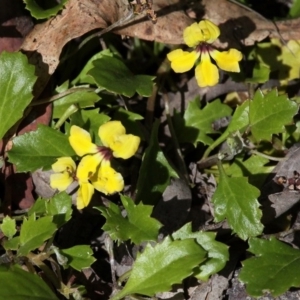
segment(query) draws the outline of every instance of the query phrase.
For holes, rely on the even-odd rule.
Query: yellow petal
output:
[[[94,193],[94,189],[93,185],[88,182],[81,182],[83,183],[78,183],[80,184],[79,189],[77,193],[77,209],[81,209],[85,208],[89,204]]]
[[[101,164],[98,170],[98,171],[92,179],[91,177],[91,181],[94,187],[99,191],[107,195],[119,192],[124,189],[124,181],[122,175],[114,170],[110,165],[110,162],[104,160]]]
[[[52,165],[52,170],[55,172],[60,172],[67,171],[70,173],[74,172],[76,168],[76,164],[75,163],[71,157],[61,157],[56,160],[58,161],[53,164]]]
[[[215,24],[208,20],[203,20],[198,23],[194,23],[190,26],[189,26],[184,30],[183,37],[186,44],[190,47],[194,47],[200,43],[201,42],[213,43],[218,37],[220,35],[220,31],[218,27]]]
[[[139,146],[140,138],[131,134],[126,134],[125,128],[120,121],[110,121],[100,126],[98,133],[101,140],[105,147],[109,147],[112,151],[114,157],[119,158],[127,159],[135,154]]]
[[[167,58],[171,61],[171,68],[177,73],[181,73],[189,71],[194,65],[195,61],[196,61],[200,54],[195,51],[190,52],[184,51],[181,49],[177,49],[167,54]]]
[[[92,155],[87,155],[82,158],[78,166],[76,174],[77,179],[82,182],[87,182],[90,177],[94,175],[98,166],[101,162],[103,158],[104,157],[100,154],[99,153]]]
[[[215,50],[211,51],[210,53],[211,57],[215,60],[219,68],[226,71],[231,72],[240,72],[239,62],[242,58],[242,53],[239,51],[235,49],[229,49],[228,51],[224,51],[222,52]]]
[[[217,84],[219,79],[219,75],[218,68],[211,62],[210,57],[208,53],[202,53],[201,57],[201,61],[199,65],[197,66],[195,70],[195,74],[197,82],[200,87],[213,86]]]
[[[73,125],[70,130],[69,142],[76,153],[77,155],[82,156],[86,154],[96,153],[97,151],[97,147],[96,145],[92,143],[90,134],[85,130],[75,125]]]
[[[67,188],[73,181],[73,179],[68,172],[62,172],[64,173],[59,173],[51,174],[50,177],[50,186],[54,189],[58,189],[59,191],[63,191],[67,189]]]

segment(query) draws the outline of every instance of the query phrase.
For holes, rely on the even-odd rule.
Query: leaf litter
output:
[[[144,15],[129,17],[131,13],[126,0],[105,1],[87,1],[69,0],[62,11],[56,16],[36,26],[30,34],[26,36],[21,49],[27,54],[29,59],[36,67],[36,72],[39,76],[39,80],[35,86],[35,92],[36,98],[43,92],[52,75],[57,70],[62,52],[67,43],[84,35],[93,30],[100,31],[118,22],[118,27],[112,29],[113,32],[123,36],[134,37],[145,40],[177,45],[183,43],[182,36],[183,29],[194,21],[191,17],[211,19],[214,23],[221,24],[222,34],[217,45],[222,48],[250,46],[267,38],[278,38],[285,41],[300,39],[299,30],[299,19],[273,22],[266,19],[257,13],[234,2],[223,0],[214,1],[210,0],[204,0],[199,3],[193,3],[189,6],[186,1],[170,0],[158,0],[153,2],[153,9],[157,15],[157,20],[155,24]],[[213,208],[210,203],[216,188],[215,177],[207,177],[204,173],[194,172],[197,196],[201,201],[193,201],[193,196],[189,187],[183,179],[172,179],[165,193],[161,196],[153,214],[159,220],[165,225],[165,234],[175,231],[184,223],[192,220],[202,224],[202,228],[215,229],[219,226],[221,238],[226,238],[230,232],[225,220],[216,227],[212,221]],[[295,180],[295,171],[300,170],[297,164],[299,153],[299,146],[294,146],[288,151],[285,161],[278,164],[261,190],[260,202],[262,206],[263,216],[262,223],[267,224],[287,212],[299,202],[299,193],[297,187],[292,189],[288,186],[279,186],[275,179],[283,176],[288,181]],[[91,211],[82,215],[75,213],[74,218],[68,228],[64,228],[60,238],[64,248],[68,248],[70,243],[79,238],[78,233],[68,236],[71,230],[84,224],[80,232],[85,235],[85,240],[89,243],[88,236],[92,239],[95,248],[101,253],[100,248],[105,238],[100,230],[99,219],[90,217]],[[233,279],[236,266],[232,261],[237,260],[238,254],[229,262],[230,272],[226,270],[210,278],[207,284],[196,284],[197,294],[195,290],[190,292],[191,299],[203,299],[198,297],[219,297],[227,291],[230,299],[242,299],[232,292],[236,287],[232,281],[233,286],[228,290],[228,280]],[[199,95],[209,101],[232,91],[247,91],[247,86],[242,83],[227,81],[212,88],[199,89],[194,83],[194,79],[190,79],[182,101],[189,101]],[[131,254],[135,256],[138,250],[136,246],[129,245],[119,255],[117,265],[133,264]],[[176,109],[188,106],[188,102],[180,103],[179,93],[175,94],[169,91],[169,100]],[[100,281],[108,275],[102,269],[95,277],[100,286]],[[41,122],[45,124],[49,123],[49,112],[44,112],[44,118]],[[18,133],[32,132],[32,128],[23,127]],[[241,243],[237,238],[233,238],[230,243]],[[168,136],[161,140],[166,146],[168,142]],[[95,232],[87,223],[91,221],[92,227],[99,227]],[[190,242],[185,242],[187,247],[192,247]],[[193,169],[193,162],[189,161],[189,166]],[[287,235],[286,241],[290,241],[291,237]],[[145,251],[152,251],[149,245]],[[94,293],[100,287],[94,287]],[[293,226],[299,225],[296,220]],[[128,249],[132,253],[128,256]],[[281,240],[285,241],[284,235]],[[213,129],[209,134],[214,133]],[[219,290],[215,295],[214,291]]]

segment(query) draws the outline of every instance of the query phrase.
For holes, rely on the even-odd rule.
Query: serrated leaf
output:
[[[70,106],[70,105],[75,104],[80,108],[83,108],[93,106],[95,102],[96,102],[100,99],[99,95],[94,92],[88,91],[86,91],[78,89],[78,91],[74,90],[74,92],[63,97],[54,102],[53,114],[53,118],[60,118]]]
[[[161,226],[160,222],[153,218],[151,218],[153,207],[142,203],[135,205],[132,199],[128,197],[121,195],[121,200],[123,205],[126,210],[127,214],[126,218],[123,217],[121,211],[119,207],[113,203],[110,203],[109,207],[96,207],[102,214],[106,218],[106,222],[102,229],[106,231],[110,235],[113,240],[123,241],[130,240],[135,244],[139,244],[145,241],[156,241],[159,233]]]
[[[215,240],[216,234],[212,232],[192,232],[192,227],[191,223],[188,223],[171,235],[175,240],[178,239],[184,240],[185,239],[192,238],[196,239],[197,243],[205,250],[207,251],[207,259],[198,267],[194,269],[194,276],[201,280],[208,281],[209,276],[214,274],[223,269],[225,265],[229,258],[228,246],[222,243]]]
[[[256,236],[262,233],[263,227],[260,221],[262,214],[261,210],[259,208],[259,204],[257,200],[260,194],[259,190],[253,186],[249,184],[247,178],[243,177],[233,177],[231,178],[226,175],[221,164],[219,169],[220,173],[220,181],[214,194],[212,200],[214,205],[215,221],[218,222],[222,221],[226,218],[233,231],[236,232],[241,239],[246,240],[247,238]]]
[[[137,188],[136,201],[139,202],[141,201],[145,204],[155,205],[160,198],[166,187],[169,185],[171,177],[178,178],[178,175],[170,165],[164,155],[159,146],[157,137],[159,124],[156,120],[153,126],[149,145],[145,152],[140,170],[137,184]]]
[[[273,296],[278,296],[282,294],[292,287],[300,287],[300,275],[299,271],[300,265],[300,251],[289,246],[284,243],[279,241],[273,237],[269,240],[254,238],[250,239],[249,242],[250,247],[248,250],[257,256],[244,261],[242,270],[239,275],[239,279],[247,285],[246,288],[249,294],[256,297],[263,295],[264,292],[269,291],[271,292]]]
[[[45,282],[38,276],[34,274],[24,271],[20,266],[15,265],[6,270],[0,269],[0,280],[1,284],[0,295],[0,299],[26,300],[59,300],[56,296]]]
[[[38,215],[44,215],[46,212],[46,200],[41,198],[38,198],[33,205],[29,210],[28,212],[28,216],[31,216],[33,214],[40,216]]]
[[[80,271],[83,269],[88,268],[97,260],[91,255],[93,255],[93,251],[91,250],[90,246],[86,245],[79,245],[66,249],[61,249],[59,252],[68,259],[68,263],[67,264],[78,271]]]
[[[213,139],[207,135],[218,132],[213,129],[212,124],[213,122],[223,117],[231,115],[232,109],[227,105],[221,103],[219,99],[207,104],[204,108],[200,108],[199,98],[197,98],[193,101],[189,102],[188,106],[184,114],[184,124],[180,124],[175,121],[174,127],[178,135],[177,137],[180,142],[188,142],[196,145],[197,142],[201,142],[206,145],[210,145],[213,143]]]
[[[34,0],[22,0],[24,1],[26,5],[26,9],[30,11],[30,13],[33,17],[37,19],[41,19],[50,18],[51,16],[55,16],[64,6],[68,0],[62,0],[54,7],[48,9],[44,9],[40,7],[38,3]]]
[[[285,131],[284,125],[292,122],[293,116],[297,113],[298,105],[294,102],[289,100],[286,95],[278,95],[277,91],[273,90],[265,95],[259,89],[255,94],[253,101],[250,102],[249,116],[251,131],[254,137],[258,140],[271,140],[272,134],[280,133]]]
[[[179,240],[173,241],[168,237],[160,244],[158,244],[154,247],[148,244],[143,253],[139,253],[132,269],[131,274],[123,290],[111,298],[111,300],[117,300],[121,299],[125,296],[135,293],[151,296],[158,292],[168,291],[174,283],[180,283],[183,279],[192,274],[193,268],[200,264],[205,258],[206,252],[192,239]]]
[[[107,90],[111,92],[124,95],[128,97],[132,97],[136,92],[140,95],[146,97],[152,95],[153,84],[152,80],[155,78],[153,76],[141,75],[134,75],[120,59],[114,57],[104,56],[99,59],[93,61],[94,68],[90,70],[87,74],[93,77],[98,86]]]
[[[249,178],[249,183],[253,185],[258,188],[263,184],[266,178],[274,168],[274,166],[264,166],[270,161],[266,158],[259,156],[253,155],[245,161],[240,157],[235,157],[234,162],[230,166],[230,167],[226,169],[226,174],[229,176],[239,177],[242,176]]]
[[[36,131],[32,131],[23,135],[17,137],[13,139],[13,146],[8,154],[10,162],[15,164],[18,172],[23,172],[34,171],[40,168],[50,168],[53,163],[55,162],[57,157],[68,156],[74,156],[75,152],[70,145],[67,136],[47,126],[40,125]]]
[[[42,217],[36,220],[35,219],[35,215],[31,215],[27,220],[25,217],[20,231],[20,247],[18,251],[18,256],[23,256],[27,255],[30,251],[35,249],[41,246],[45,240],[49,239],[54,234],[57,229],[57,225],[53,223],[53,217],[51,216]]]
[[[9,240],[4,241],[4,244],[3,245],[6,250],[14,250],[14,251],[18,250],[20,242],[20,238],[21,237],[17,236],[15,237],[14,237]]]
[[[3,233],[4,235],[10,239],[15,235],[17,231],[16,228],[16,221],[8,216],[5,216],[3,219],[1,226],[0,224],[0,229]]]
[[[47,215],[52,216],[53,216],[53,222],[58,226],[56,227],[60,227],[64,224],[69,220],[70,220],[72,213],[72,200],[70,194],[69,196],[66,192],[62,192],[56,195],[46,203],[46,207]]]
[[[36,79],[34,66],[29,64],[26,56],[20,52],[13,52],[9,53],[4,51],[0,55],[0,96],[0,118],[1,122],[0,131],[0,140],[15,123],[22,118],[24,111],[33,98],[32,91]]]

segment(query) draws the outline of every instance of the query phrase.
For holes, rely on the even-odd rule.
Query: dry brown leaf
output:
[[[191,24],[194,20],[190,18],[184,10],[189,8],[189,14],[196,16],[197,20],[207,18],[220,25],[222,34],[217,44],[222,47],[232,46],[240,48],[241,44],[250,45],[267,37],[282,37],[287,40],[292,39],[300,39],[299,19],[282,22],[274,23],[247,8],[227,0],[204,0],[197,2],[191,2],[180,0],[155,0],[153,7],[157,15],[157,23],[155,24],[145,16],[138,16],[114,31],[119,34],[170,44],[183,44],[182,33],[185,27]],[[44,23],[37,25],[27,37],[22,46],[22,50],[28,53],[31,62],[37,66],[37,75],[40,76],[36,94],[39,94],[58,65],[62,49],[67,42],[94,29],[106,28],[110,25],[127,17],[130,11],[127,0],[69,0],[60,14]],[[279,36],[278,29],[281,31]]]

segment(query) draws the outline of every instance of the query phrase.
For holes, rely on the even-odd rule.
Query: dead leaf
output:
[[[182,33],[183,29],[195,21],[186,14],[185,9],[191,8],[197,19],[206,18],[219,25],[222,33],[216,45],[223,48],[229,46],[239,48],[243,45],[251,45],[268,37],[282,37],[287,40],[292,39],[300,39],[299,19],[274,23],[248,8],[226,0],[204,0],[195,3],[193,8],[189,1],[177,0],[155,0],[153,8],[157,14],[157,23],[155,24],[145,16],[138,16],[122,25],[113,31],[119,34],[138,38],[170,44],[179,44],[183,43]],[[49,75],[53,74],[59,63],[61,51],[65,44],[73,39],[81,36],[94,29],[105,28],[114,23],[127,18],[130,11],[127,0],[69,0],[62,12],[55,17],[35,27],[33,31],[28,35],[21,48],[28,54],[31,62],[37,66],[37,74],[40,78],[37,86],[36,95],[38,95],[49,80]]]

